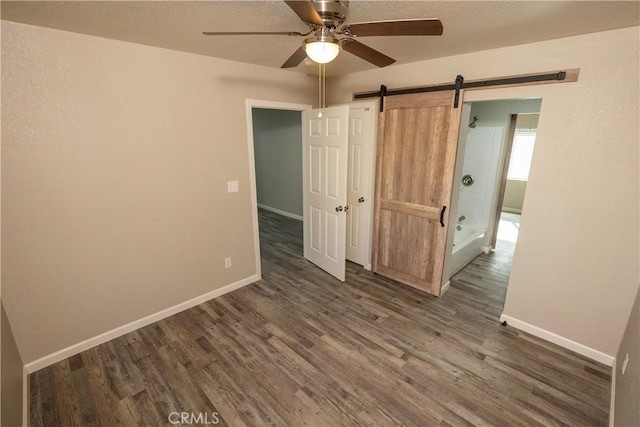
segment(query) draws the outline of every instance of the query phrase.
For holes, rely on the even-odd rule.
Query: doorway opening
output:
[[[511,122],[516,124],[510,126],[507,150],[503,170],[503,176],[506,172],[506,177],[502,179],[498,200],[496,214],[498,221],[492,240],[492,248],[496,250],[506,247],[513,252],[517,241],[527,184],[528,183],[538,124],[539,113],[522,113],[512,115]]]
[[[262,209],[302,221],[303,217],[302,184],[302,113],[298,111],[257,108],[252,108],[254,149],[254,162],[256,177],[257,207]]]
[[[541,99],[522,100],[482,101],[464,104],[452,198],[452,219],[450,223],[443,291],[454,283],[464,291],[466,279],[469,274],[486,278],[487,288],[473,291],[495,293],[497,315],[502,311],[520,224],[535,142]]]
[[[289,225],[287,232],[298,227],[305,229],[305,243],[309,237],[305,226],[315,224],[307,218],[309,194],[304,191],[305,171],[309,169],[315,150],[305,154],[304,121],[305,114],[312,114],[310,105],[292,104],[248,99],[246,105],[250,169],[252,206],[254,215],[255,256],[258,276],[262,275],[260,247],[262,233],[278,231],[278,215],[298,220],[299,224]],[[351,104],[340,107],[349,113],[344,118],[348,136],[348,148],[341,157],[340,166],[347,177],[344,190],[348,196],[339,205],[344,205],[342,213],[346,220],[346,236],[338,243],[346,249],[346,259],[370,269],[373,175],[373,163],[375,147],[375,104],[369,101]],[[309,128],[307,133],[313,137],[314,128]],[[307,255],[307,250],[305,245],[305,257],[313,262]],[[327,129],[329,136],[333,128]],[[294,248],[283,248],[288,252]],[[309,188],[315,188],[310,181]],[[324,237],[328,232],[318,234]],[[329,189],[330,180],[325,184]],[[311,177],[317,176],[309,171]],[[327,156],[333,152],[329,149]]]
[[[255,263],[258,277],[262,279],[262,272],[260,247],[261,243],[260,231],[278,233],[276,225],[278,216],[296,219],[302,224],[301,199],[302,174],[301,170],[302,158],[301,130],[298,136],[299,148],[293,147],[296,143],[295,131],[302,129],[302,112],[311,109],[311,105],[247,99],[246,104],[247,132],[249,159],[251,197],[253,220]],[[261,231],[259,209],[271,215],[264,215],[262,224],[265,229]],[[288,191],[278,191],[278,185],[285,185]],[[256,130],[262,136],[256,141]]]

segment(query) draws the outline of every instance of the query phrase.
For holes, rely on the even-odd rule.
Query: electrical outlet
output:
[[[228,193],[238,192],[239,190],[239,185],[238,181],[228,181],[227,184],[227,189]]]
[[[226,257],[228,258],[225,258],[224,262],[225,266],[225,268],[230,268],[232,266],[232,262],[230,257]]]
[[[629,355],[628,352],[625,356],[624,360],[621,367],[621,374],[624,375],[626,369],[629,361]]]

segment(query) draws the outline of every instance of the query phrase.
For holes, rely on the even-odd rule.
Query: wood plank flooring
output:
[[[510,264],[509,256],[500,251],[479,257],[452,280],[451,287],[439,300],[348,263],[346,283],[340,283],[302,258],[302,223],[261,210],[260,217],[263,269],[263,280],[89,350],[30,375],[30,426],[142,426],[181,425],[280,426],[395,426],[540,425],[607,426],[611,369],[499,323]]]

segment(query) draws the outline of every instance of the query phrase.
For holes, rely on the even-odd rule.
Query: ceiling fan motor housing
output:
[[[347,0],[312,0],[312,4],[320,16],[325,26],[336,28],[342,24],[346,18],[346,14],[349,1]]]
[[[339,41],[335,36],[332,30],[328,27],[321,27],[316,29],[313,36],[308,38],[304,40],[303,45],[307,43],[316,42],[321,42],[338,43]]]

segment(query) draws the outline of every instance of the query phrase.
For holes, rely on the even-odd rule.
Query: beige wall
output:
[[[2,21],[2,295],[17,342],[26,363],[180,303],[256,274],[245,109],[246,98],[311,104],[315,98],[315,79],[301,74]],[[230,194],[225,191],[227,180],[239,180],[240,192]],[[232,257],[233,267],[225,270],[223,258]]]
[[[527,181],[507,180],[505,188],[502,210],[508,212],[521,213],[525,195],[527,183]]]
[[[627,323],[624,335],[616,357],[615,388],[614,399],[614,425],[622,427],[629,426],[640,426],[640,292],[637,292],[632,311]],[[628,355],[628,363],[623,375],[621,369],[626,355]]]
[[[460,73],[468,80],[579,67],[581,71],[578,83],[466,92],[465,101],[543,97],[538,133],[522,221],[504,313],[532,325],[611,356],[616,354],[638,285],[639,256],[638,227],[638,173],[639,107],[638,85],[639,27],[625,29],[467,54],[357,73],[328,81],[330,103],[343,103],[349,101],[353,92],[377,90],[382,83],[391,88],[450,82]]]

